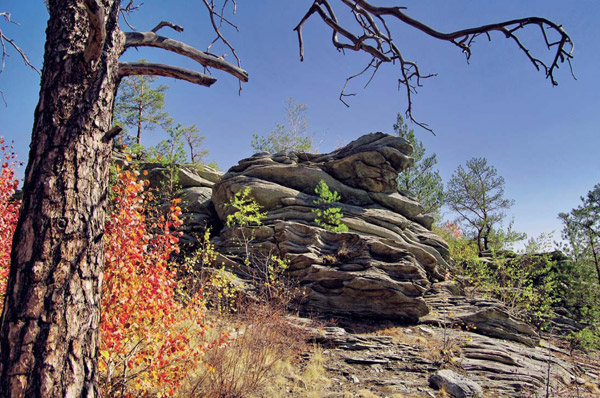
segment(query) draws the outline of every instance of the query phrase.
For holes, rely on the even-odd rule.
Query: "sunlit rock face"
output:
[[[179,165],[174,169],[176,173],[171,177],[172,171],[159,163],[141,162],[139,168],[146,171],[146,178],[149,182],[149,187],[152,192],[160,194],[168,191],[171,183],[170,178],[175,188],[177,198],[181,199],[180,206],[182,210],[182,219],[184,223],[179,229],[183,234],[180,238],[180,243],[184,248],[197,246],[206,228],[210,228],[213,231],[220,229],[221,225],[214,208],[212,200],[212,187],[221,177],[221,173],[207,166],[199,165]],[[162,203],[163,208],[170,206],[170,197]],[[123,162],[124,158],[116,160]]]
[[[289,273],[298,279],[308,292],[307,305],[321,312],[343,315],[403,320],[415,320],[429,312],[423,297],[432,282],[443,279],[440,266],[445,264],[447,244],[430,230],[433,218],[423,213],[420,204],[398,192],[397,174],[413,163],[411,145],[402,138],[380,133],[373,133],[361,137],[342,148],[328,154],[290,153],[267,154],[260,153],[241,161],[227,172],[213,187],[212,200],[219,218],[223,223],[233,209],[227,205],[235,193],[247,187],[252,189],[251,194],[267,213],[263,226],[255,231],[256,244],[290,259]],[[340,206],[344,215],[343,221],[350,230],[344,233],[333,233],[319,227],[314,220],[315,187],[320,180],[324,180],[330,188],[341,195]],[[218,244],[222,252],[240,253],[239,243],[235,238],[235,232],[224,228]]]

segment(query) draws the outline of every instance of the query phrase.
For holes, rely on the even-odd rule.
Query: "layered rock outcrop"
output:
[[[222,254],[218,261],[244,272],[245,247],[240,244],[240,229],[225,227],[227,216],[236,210],[227,205],[236,193],[249,186],[252,196],[267,214],[262,226],[252,229],[255,250],[279,255],[290,260],[288,273],[298,279],[308,292],[307,305],[318,312],[333,315],[345,327],[311,327],[314,340],[325,347],[326,371],[333,381],[331,391],[351,391],[365,387],[383,397],[395,392],[425,398],[435,394],[433,387],[441,387],[454,396],[479,396],[479,384],[487,397],[547,396],[547,391],[579,391],[585,387],[597,392],[598,364],[555,345],[530,325],[515,319],[498,300],[465,295],[459,286],[443,279],[442,271],[446,266],[447,244],[431,230],[431,219],[414,200],[397,191],[396,175],[412,163],[410,145],[403,139],[378,132],[361,137],[347,146],[328,154],[282,153],[273,155],[261,153],[241,161],[223,176],[209,169],[181,166],[178,173],[184,216],[184,237],[191,242],[209,225],[217,235],[214,240]],[[349,232],[333,233],[320,227],[314,222],[315,187],[321,179],[341,195],[340,206]],[[458,371],[465,388],[455,389],[456,382],[447,378],[436,382],[439,368],[449,366]],[[166,170],[155,164],[145,165],[153,185],[159,187]],[[567,317],[556,316],[552,327],[562,331],[578,330]],[[396,323],[385,320],[419,320],[420,325],[398,328]],[[241,278],[235,282],[244,289],[248,286]],[[302,325],[310,325],[309,320],[295,320]],[[250,287],[244,294],[253,296]]]
[[[434,283],[425,296],[425,300],[430,307],[435,309],[434,314],[429,314],[420,319],[421,323],[452,328],[459,326],[464,326],[475,331],[480,334],[504,340],[519,342],[530,347],[538,346],[540,339],[538,331],[529,324],[511,316],[505,306],[497,300],[489,298],[477,297],[467,297],[454,284],[447,282],[441,283]]]
[[[505,398],[561,396],[597,397],[600,368],[598,361],[591,360],[580,353],[572,353],[545,340],[535,347],[529,347],[517,342],[500,340],[469,331],[426,325],[399,328],[389,327],[376,333],[354,333],[350,331],[360,325],[353,324],[342,327],[314,328],[315,341],[325,348],[324,355],[329,378],[340,381],[339,391],[352,391],[368,388],[378,396],[391,396],[396,393],[412,397],[430,397],[439,395],[432,389],[443,387],[449,397],[479,396],[479,389],[475,385],[481,386],[484,397]],[[460,384],[472,386],[456,389],[450,380],[443,382],[435,382],[443,367],[453,369],[462,375]],[[444,364],[443,352],[453,352],[452,358]]]
[[[177,194],[181,201],[183,226],[181,228],[183,235],[180,240],[183,244],[195,245],[198,241],[198,236],[202,236],[204,230],[209,227],[215,230],[220,229],[221,225],[215,210],[212,199],[212,191],[214,184],[220,180],[222,173],[204,165],[178,165],[175,170],[174,180],[178,188]],[[169,178],[170,170],[159,163],[142,163],[140,167],[148,172],[147,177],[150,183],[150,187],[159,191],[164,190]]]
[[[260,153],[243,160],[229,170],[213,188],[212,199],[219,217],[223,222],[233,210],[227,205],[237,191],[250,187],[252,196],[268,214],[257,236],[257,245],[269,245],[290,260],[289,273],[298,279],[308,292],[308,305],[320,311],[343,315],[362,316],[401,320],[415,320],[429,312],[423,296],[433,282],[443,279],[440,266],[445,264],[447,244],[430,230],[432,218],[424,213],[418,203],[397,191],[397,174],[413,163],[411,145],[404,139],[380,133],[372,133],[359,138],[345,147],[327,154],[287,153],[270,154]],[[344,214],[343,221],[350,230],[345,233],[332,233],[318,226],[314,220],[315,186],[322,180],[341,195],[339,206]],[[236,252],[240,245],[227,229],[221,233],[220,249],[224,252]]]

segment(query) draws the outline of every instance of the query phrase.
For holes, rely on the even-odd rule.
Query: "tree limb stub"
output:
[[[183,32],[183,27],[182,27],[179,25],[174,24],[168,21],[161,21],[156,27],[151,30],[151,32],[155,33],[159,30],[164,27],[169,27],[173,29],[178,32]]]
[[[122,130],[122,128],[120,125],[116,125],[118,126],[115,126],[105,133],[103,140],[104,142],[108,142],[118,135]]]
[[[374,5],[366,0],[315,0],[294,30],[298,33],[300,60],[304,59],[304,48],[302,29],[307,20],[315,14],[328,26],[332,29],[332,40],[334,47],[340,51],[349,50],[367,52],[372,58],[368,65],[360,72],[348,78],[340,95],[340,99],[353,95],[344,93],[349,81],[372,69],[375,73],[382,63],[398,63],[400,67],[399,88],[405,86],[408,104],[406,114],[411,121],[427,130],[433,132],[425,124],[417,122],[412,115],[412,95],[421,84],[419,80],[434,76],[434,74],[423,75],[415,62],[405,60],[395,42],[388,24],[388,20],[397,20],[417,29],[431,37],[451,43],[462,50],[468,61],[471,55],[471,46],[477,37],[484,35],[491,39],[490,33],[499,32],[516,43],[518,47],[527,57],[537,70],[542,70],[553,85],[558,85],[554,73],[561,63],[567,62],[573,76],[571,62],[574,47],[571,38],[561,26],[545,18],[535,17],[516,19],[469,28],[447,33],[440,32],[418,20],[412,18],[405,13],[406,7],[382,7]],[[547,49],[555,53],[550,61],[545,61],[533,55],[520,39],[517,33],[529,26],[536,26],[540,28]],[[354,17],[354,27],[347,23],[342,24],[337,18],[331,4],[341,4],[349,9]],[[550,39],[549,35],[558,36],[557,40]],[[350,28],[356,28],[356,32],[352,32]]]
[[[105,20],[104,9],[98,2],[98,0],[85,0],[86,11],[89,19],[90,31],[84,55],[85,62],[88,64],[95,62],[99,59],[102,53],[105,39],[106,37]]]
[[[121,77],[133,75],[148,75],[168,77],[172,77],[180,80],[184,80],[192,83],[204,86],[209,87],[217,81],[216,78],[191,70],[173,66],[146,62],[121,62],[119,65],[119,73]]]
[[[192,59],[206,67],[210,67],[224,71],[236,77],[243,82],[248,82],[248,72],[228,62],[221,58],[210,55],[195,48],[179,41],[160,36],[153,32],[125,32],[126,39],[125,48],[146,46],[159,48],[180,54]]]

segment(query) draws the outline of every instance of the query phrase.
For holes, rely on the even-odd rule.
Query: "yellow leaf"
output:
[[[110,357],[109,351],[105,350],[100,350],[100,353],[107,361]]]

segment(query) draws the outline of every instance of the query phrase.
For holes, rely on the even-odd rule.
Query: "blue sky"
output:
[[[437,77],[427,80],[414,98],[414,116],[435,129],[437,137],[415,126],[416,133],[429,151],[437,153],[441,175],[446,182],[458,165],[473,157],[486,157],[506,180],[506,196],[516,201],[508,213],[515,219],[515,228],[531,236],[562,229],[556,215],[577,205],[580,197],[600,181],[600,79],[599,72],[600,3],[596,0],[559,1],[555,0],[407,0],[402,2],[384,1],[380,4],[406,4],[410,15],[440,30],[445,31],[532,15],[545,17],[563,25],[575,42],[574,81],[565,65],[555,74],[560,85],[554,88],[512,43],[495,33],[491,43],[481,37],[474,47],[470,65],[455,47],[428,37],[418,31],[398,25],[393,27],[397,43],[406,58],[416,61],[423,72],[439,73]],[[240,33],[228,31],[228,37],[234,45],[250,78],[239,97],[235,78],[217,71],[212,72],[219,81],[209,89],[170,79],[160,79],[160,83],[170,85],[165,106],[177,122],[187,125],[195,123],[206,137],[206,148],[224,170],[251,154],[250,140],[253,133],[265,134],[282,121],[285,100],[290,97],[307,105],[311,130],[316,134],[320,150],[326,152],[363,134],[374,131],[391,132],[397,113],[406,109],[406,100],[402,92],[397,90],[397,67],[390,65],[382,67],[370,86],[363,90],[364,80],[356,82],[351,89],[358,96],[350,98],[350,109],[340,102],[338,96],[346,77],[361,70],[368,60],[364,55],[339,53],[331,46],[329,30],[316,18],[305,25],[305,62],[299,62],[296,34],[292,30],[310,5],[311,0],[239,0],[237,14],[233,19],[240,28]],[[21,159],[26,159],[35,107],[39,93],[39,76],[25,67],[13,51],[0,78],[0,87],[9,105],[0,104],[0,134],[14,141]],[[161,31],[167,35],[204,50],[213,37],[201,1],[173,0],[168,2],[148,0],[130,21],[140,31],[149,30],[162,20],[169,20],[185,27],[184,33]],[[9,11],[20,26],[1,24],[5,34],[18,42],[36,66],[41,69],[47,16],[43,0],[3,0],[0,11]],[[140,58],[192,68],[197,65],[179,56],[158,50],[141,51],[129,50],[124,59],[133,60]],[[539,30],[532,28],[524,33],[523,40],[547,60],[552,54],[543,52]],[[154,144],[164,137],[156,132],[149,132],[142,138],[146,144]]]

